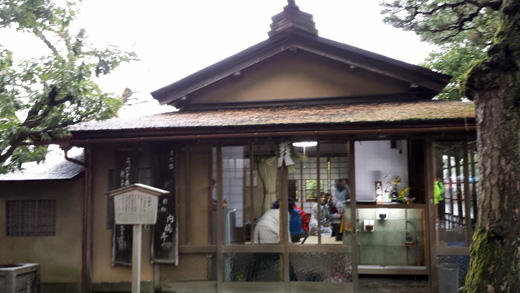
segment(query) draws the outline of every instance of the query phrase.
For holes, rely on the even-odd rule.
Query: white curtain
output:
[[[260,174],[263,180],[265,189],[264,200],[262,207],[262,214],[271,208],[271,204],[276,200],[276,192],[277,166],[277,157],[276,156],[269,158],[263,158],[260,163],[259,168]]]

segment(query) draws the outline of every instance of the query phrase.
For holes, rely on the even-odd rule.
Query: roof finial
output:
[[[270,37],[278,34],[282,32],[288,32],[297,31],[311,34],[317,36],[317,32],[314,21],[312,19],[312,15],[306,13],[299,10],[298,6],[296,6],[296,0],[287,0],[288,5],[284,7],[282,12],[272,17],[273,23],[270,25],[271,29],[268,33]]]

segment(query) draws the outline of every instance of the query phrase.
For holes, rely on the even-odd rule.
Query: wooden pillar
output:
[[[216,210],[217,216],[216,215],[217,222],[212,224],[216,226],[216,245],[217,275],[216,277],[217,281],[217,292],[222,292],[222,285],[223,281],[224,269],[223,242],[223,201],[223,176],[222,153],[222,148],[220,144],[216,148],[216,164],[217,198],[217,206]]]
[[[132,265],[132,293],[140,293],[141,273],[141,254],[142,232],[142,224],[133,224],[133,242]]]
[[[358,267],[359,261],[359,249],[357,241],[357,216],[356,193],[355,162],[355,141],[348,141],[347,149],[348,157],[348,179],[350,190],[350,197],[351,237],[352,257],[352,273],[353,291],[358,293],[359,281]],[[346,237],[344,228],[343,234],[344,232],[343,238],[345,242]],[[348,206],[345,206],[346,209]]]
[[[438,278],[436,270],[437,260],[437,254],[435,242],[436,224],[436,218],[435,218],[437,207],[434,203],[434,196],[433,191],[435,176],[433,172],[435,167],[434,164],[434,155],[433,145],[434,143],[432,139],[426,139],[424,142],[424,184],[426,192],[426,208],[425,210],[427,222],[427,238],[425,242],[427,245],[426,250],[429,254],[429,259],[426,259],[426,264],[429,275],[429,286],[432,292],[438,292],[438,286],[437,282]]]

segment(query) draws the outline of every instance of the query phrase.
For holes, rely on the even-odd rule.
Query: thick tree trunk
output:
[[[496,44],[491,48],[487,59],[473,68],[468,77],[466,88],[468,96],[474,100],[476,108],[480,181],[478,221],[471,248],[471,260],[465,288],[467,292],[520,292],[520,70],[520,2],[511,0],[502,2],[502,11],[504,15],[502,30],[497,34]]]

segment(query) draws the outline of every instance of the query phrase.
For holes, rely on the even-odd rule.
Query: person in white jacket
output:
[[[278,201],[275,201],[272,206],[272,208],[264,213],[257,224],[255,225],[254,236],[254,240],[256,244],[280,244],[280,214],[279,205]],[[289,224],[287,228],[289,231]],[[292,208],[294,209],[294,204]],[[289,223],[289,220],[286,222]]]

